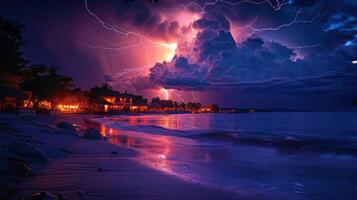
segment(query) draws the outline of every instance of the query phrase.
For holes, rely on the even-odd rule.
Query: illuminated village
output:
[[[167,99],[161,99],[158,97],[153,98],[150,102],[142,96],[133,94],[126,92],[122,93],[114,90],[107,84],[104,84],[100,87],[96,87],[87,92],[76,92],[63,95],[64,96],[49,99],[54,99],[52,102],[44,99],[40,100],[34,98],[32,91],[21,91],[12,87],[3,88],[0,107],[2,112],[3,111],[26,113],[36,112],[45,114],[64,113],[80,113],[103,114],[134,113],[191,113],[214,112],[220,111],[217,105],[213,104],[205,106],[198,102],[180,103]]]

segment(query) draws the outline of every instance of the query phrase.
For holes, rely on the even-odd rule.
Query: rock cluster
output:
[[[82,137],[86,139],[101,139],[102,137],[99,131],[100,130],[98,130],[94,128],[89,128],[91,129],[87,129],[84,133]]]
[[[57,128],[64,129],[70,131],[76,132],[76,127],[71,123],[65,122],[61,122],[57,124]]]

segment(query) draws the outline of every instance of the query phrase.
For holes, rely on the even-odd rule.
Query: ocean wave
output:
[[[223,140],[234,143],[241,144],[252,145],[281,148],[295,150],[315,151],[324,152],[340,153],[351,154],[357,154],[357,141],[351,138],[347,139],[337,138],[324,138],[320,137],[308,136],[289,135],[285,136],[273,135],[268,135],[265,133],[241,132],[236,132],[217,130],[203,134],[192,136],[192,138],[197,138],[199,139],[203,138],[208,139]]]
[[[287,135],[283,136],[265,133],[247,132],[241,132],[222,130],[191,130],[187,131],[183,130],[168,129],[158,126],[150,125],[128,126],[122,125],[114,127],[123,130],[128,130],[153,134],[174,136],[190,138],[200,140],[212,140],[210,141],[218,140],[236,144],[261,146],[277,148],[288,150],[294,150],[313,151],[337,153],[352,154],[357,154],[357,141],[353,139],[330,138],[326,138],[310,136]]]
[[[170,129],[154,125],[128,125],[125,120],[115,121],[115,122],[102,119],[96,122],[104,123],[107,126],[117,129],[161,135],[173,136],[190,138],[199,140],[214,141],[221,141],[244,145],[252,145],[278,148],[288,150],[314,151],[325,152],[351,154],[357,154],[357,142],[356,138],[335,138],[319,136],[305,136],[290,134],[287,135],[266,133],[237,131],[233,130],[204,130],[200,129],[194,130],[188,130]]]

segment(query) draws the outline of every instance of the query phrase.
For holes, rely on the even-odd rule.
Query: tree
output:
[[[192,111],[196,112],[198,110],[202,107],[202,104],[200,103],[189,102],[187,105],[187,108]]]
[[[102,86],[96,86],[90,89],[88,93],[89,98],[91,103],[94,103],[100,99],[100,97],[104,95],[104,96],[108,94],[116,92],[113,89],[108,83],[104,83]]]
[[[26,61],[22,56],[20,49],[25,43],[22,36],[24,31],[24,27],[18,23],[5,18],[0,15],[0,82],[3,82],[5,84],[14,84],[18,79],[14,78],[20,75],[23,68],[26,62]]]
[[[48,101],[52,103],[52,110],[54,107],[54,103],[55,99],[68,95],[77,90],[78,90],[75,86],[72,78],[58,73],[59,68],[54,66],[48,66],[41,64],[37,64],[39,65],[34,65],[24,70],[24,75],[21,86],[23,90],[28,91],[32,91],[33,95],[31,100],[36,109],[38,106],[38,102],[44,100]]]
[[[156,97],[152,98],[151,102],[153,103],[160,104],[161,102],[160,98],[159,97]]]

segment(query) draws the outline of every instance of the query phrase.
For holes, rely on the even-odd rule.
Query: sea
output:
[[[92,119],[101,124],[100,130],[110,143],[137,151],[139,155],[133,159],[146,166],[174,176],[185,181],[193,182],[230,191],[243,192],[255,195],[259,199],[336,199],[353,200],[357,199],[357,112],[255,112],[251,113],[218,113],[184,114],[128,115],[122,115]]]

